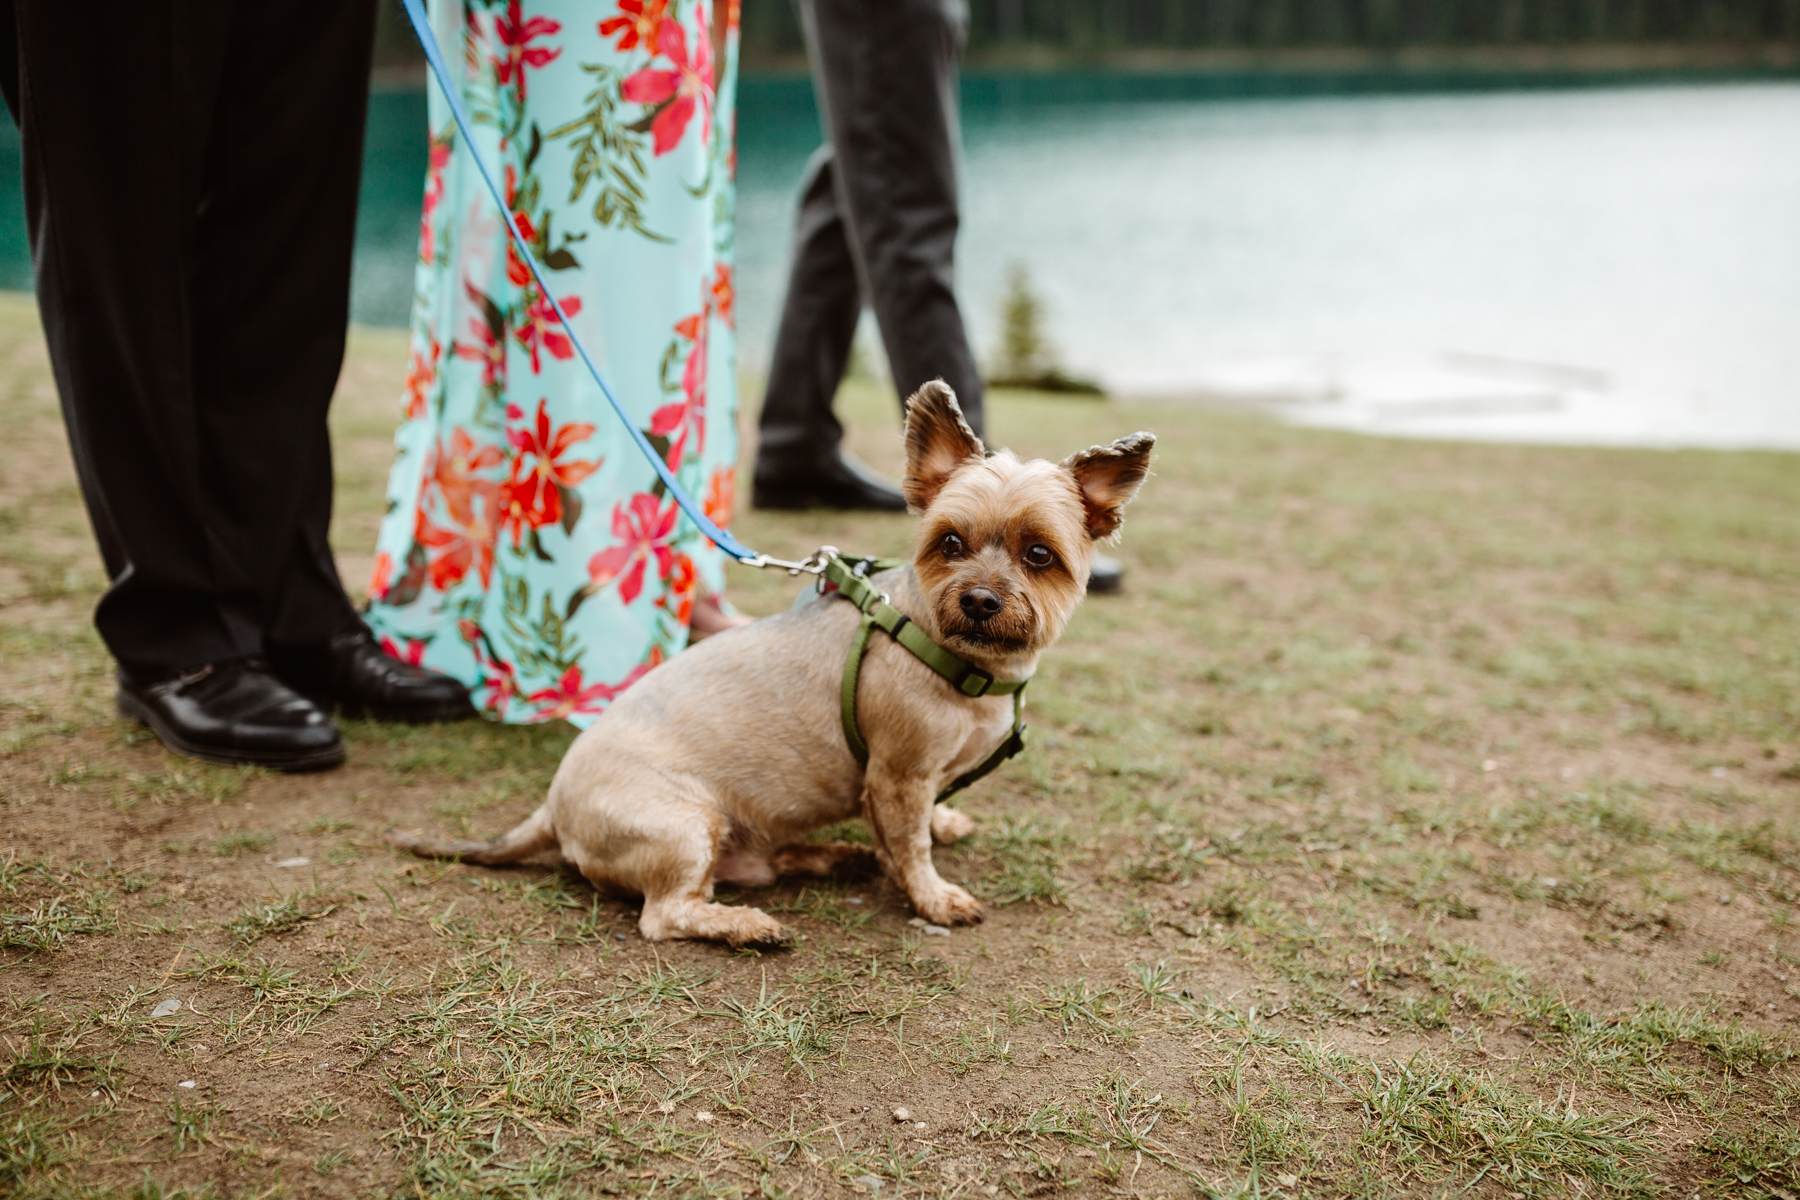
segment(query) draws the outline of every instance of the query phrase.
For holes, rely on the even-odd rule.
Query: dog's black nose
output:
[[[967,617],[976,622],[984,622],[999,613],[1004,605],[1001,599],[993,590],[982,587],[974,587],[964,592],[960,598],[960,607]]]

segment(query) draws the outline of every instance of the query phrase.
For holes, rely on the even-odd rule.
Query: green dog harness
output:
[[[874,558],[847,559],[833,552],[823,556],[823,585],[855,605],[862,614],[842,676],[840,701],[841,723],[849,747],[860,766],[868,766],[869,750],[857,721],[857,686],[873,629],[880,629],[965,696],[1011,695],[1013,699],[1013,725],[1008,737],[984,761],[953,780],[937,800],[941,801],[979,780],[1024,749],[1023,691],[1030,679],[1001,680],[934,642],[925,632],[891,604],[890,599],[870,582],[868,575],[903,565],[899,561]]]

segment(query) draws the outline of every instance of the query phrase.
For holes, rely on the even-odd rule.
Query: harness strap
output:
[[[861,735],[857,719],[857,690],[862,660],[866,654],[874,622],[865,614],[860,621],[852,642],[840,689],[841,724],[850,749],[859,764],[866,767],[869,757],[868,745]]]
[[[958,777],[950,783],[937,799],[941,802],[984,777],[1026,748],[1026,727],[1023,722],[1023,691],[1014,692],[1014,707],[1013,726],[1007,738],[984,761]]]
[[[933,642],[868,581],[868,574],[901,565],[894,561],[870,558],[850,560],[832,554],[825,559],[824,579],[835,588],[836,594],[854,603],[862,614],[850,648],[840,686],[840,718],[847,745],[860,766],[867,767],[870,752],[857,720],[857,689],[873,628],[881,629],[965,695],[972,697],[1010,694],[1013,698],[1013,725],[1007,738],[982,762],[953,780],[936,799],[940,802],[987,775],[1024,749],[1023,690],[1030,679],[1000,680]]]

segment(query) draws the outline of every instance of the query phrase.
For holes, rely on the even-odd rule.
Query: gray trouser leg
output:
[[[958,227],[958,162],[957,67],[966,30],[966,11],[958,0],[799,0],[827,145],[813,160],[802,195],[795,247],[761,422],[759,466],[772,472],[831,453],[842,435],[831,404],[849,355],[860,299],[866,297],[876,315],[894,381],[902,399],[929,379],[943,377],[955,390],[972,425],[982,429],[982,386],[953,289],[954,246]]]
[[[759,428],[759,461],[778,474],[801,469],[836,451],[843,431],[832,410],[833,397],[846,369],[860,313],[862,289],[837,201],[833,154],[828,144],[819,149],[810,161],[800,197],[794,249]]]

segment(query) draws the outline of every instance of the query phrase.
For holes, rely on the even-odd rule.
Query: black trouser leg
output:
[[[30,2],[15,9],[26,196],[41,311],[84,496],[112,582],[95,618],[101,634],[127,673],[148,678],[207,661],[259,652],[291,589],[307,614],[338,628],[349,606],[320,552],[329,508],[329,461],[322,422],[339,361],[371,8],[367,5],[236,4],[223,0],[141,0],[96,14],[80,6]]]
[[[833,400],[851,354],[861,306],[861,288],[846,229],[839,212],[832,150],[826,145],[813,154],[801,193],[794,248],[766,394],[759,420],[758,464],[776,476],[815,462],[837,450],[843,431],[833,412]]]
[[[0,0],[0,93],[3,97],[9,113],[16,126],[20,120],[18,42],[14,0]]]
[[[770,396],[784,397],[775,412],[788,428],[828,435],[837,428],[829,412],[843,362],[825,385],[817,369],[830,363],[822,350],[845,318],[832,307],[860,275],[875,313],[896,387],[902,399],[930,379],[942,377],[954,388],[973,427],[982,429],[983,389],[954,292],[954,248],[958,225],[957,160],[959,136],[957,71],[966,25],[963,6],[953,0],[799,0],[830,157],[833,212],[849,255],[839,266],[829,237],[798,241],[769,381]],[[817,280],[835,268],[836,285],[822,289]],[[803,200],[803,229],[807,204],[824,209],[809,189]],[[815,306],[805,286],[825,298]]]
[[[127,673],[148,677],[257,650],[256,596],[214,530],[193,369],[192,256],[195,213],[225,44],[224,6],[181,0],[138,0],[97,14],[90,6],[28,2],[14,9],[26,208],[43,323],[84,499],[112,582],[95,614],[102,637]]]
[[[332,469],[326,414],[343,358],[374,16],[369,0],[259,0],[232,6],[231,36],[197,230],[194,289],[196,386],[202,413],[203,457],[218,534],[257,589],[263,633],[271,643],[321,643],[358,620],[339,578],[327,539],[332,503]]]

